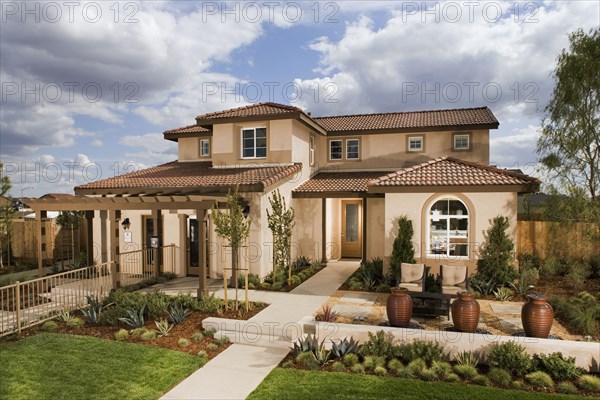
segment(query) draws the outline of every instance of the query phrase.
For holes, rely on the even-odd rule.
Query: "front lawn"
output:
[[[0,376],[0,398],[13,400],[24,399],[96,399],[100,400],[117,399],[156,399],[197,369],[205,362],[199,357],[144,345],[105,340],[92,337],[45,333],[29,337],[22,340],[0,344],[0,357],[1,361]]]
[[[276,368],[247,399],[300,399],[309,398],[313,400],[322,399],[326,400],[337,399],[440,399],[499,400],[536,400],[549,399],[553,400],[568,399],[573,400],[582,398],[577,396],[554,395],[520,391],[507,390],[455,383],[437,382],[428,382],[411,379],[404,379],[393,377],[380,377],[345,373],[310,371]]]

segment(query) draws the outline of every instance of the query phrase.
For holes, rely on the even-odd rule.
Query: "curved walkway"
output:
[[[264,340],[253,345],[235,343],[164,395],[161,400],[239,399],[245,399],[280,362],[289,352],[289,341],[285,345],[273,346],[273,342],[281,342],[280,329],[273,330],[269,329],[260,333]],[[286,325],[298,323],[303,317],[313,315],[358,267],[359,262],[331,262],[323,269],[289,293],[258,291],[249,291],[249,301],[260,301],[271,304],[249,320],[257,326],[267,326],[282,327]],[[221,289],[214,293],[221,298],[225,292]],[[228,290],[228,298],[232,298],[232,292]],[[170,287],[166,291],[176,290],[176,287]]]

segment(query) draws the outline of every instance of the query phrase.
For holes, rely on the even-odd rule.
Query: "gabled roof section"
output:
[[[177,141],[178,138],[189,137],[196,137],[200,136],[204,137],[208,137],[212,136],[212,130],[206,127],[195,124],[169,130],[163,132],[164,138],[168,140]]]
[[[287,177],[301,171],[302,167],[300,163],[284,165],[268,166],[253,166],[230,168],[214,168],[211,162],[202,161],[182,162],[175,161],[139,171],[82,185],[75,188],[76,194],[152,194],[163,193],[167,194],[226,193],[238,184],[241,192],[261,192],[266,188]]]
[[[399,112],[317,117],[313,119],[322,126],[331,134],[338,134],[351,133],[359,131],[391,131],[400,132],[404,131],[451,130],[459,128],[484,129],[497,129],[500,124],[488,107],[473,108],[438,110],[411,112]]]
[[[204,114],[196,117],[196,120],[200,123],[204,120],[211,120],[227,118],[249,117],[258,116],[263,117],[263,116],[287,114],[304,113],[301,109],[296,107],[270,102],[264,102],[236,108],[215,112]]]
[[[368,189],[368,182],[389,173],[385,171],[337,171],[333,172],[323,171],[315,175],[295,189],[293,191],[294,197],[310,197],[307,195],[314,194],[325,193],[329,194],[334,193],[366,193]]]
[[[394,172],[373,180],[369,184],[370,189],[385,188],[399,188],[404,187],[414,189],[418,187],[448,187],[455,186],[477,188],[484,190],[494,187],[500,187],[513,188],[520,187],[525,191],[534,191],[539,187],[540,179],[498,168],[465,161],[450,157],[441,157],[415,166]]]

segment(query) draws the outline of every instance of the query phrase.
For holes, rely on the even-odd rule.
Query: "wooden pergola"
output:
[[[21,200],[35,211],[37,240],[38,275],[43,277],[43,253],[45,249],[45,231],[42,226],[42,219],[47,218],[47,211],[84,211],[87,222],[87,265],[94,265],[93,250],[93,227],[94,211],[99,211],[100,216],[101,236],[100,241],[102,262],[110,265],[114,288],[119,287],[119,250],[118,229],[122,210],[151,210],[156,222],[161,217],[161,211],[195,210],[198,220],[203,220],[207,214],[207,210],[217,207],[222,209],[226,208],[225,195],[213,196],[207,200],[207,196],[193,195],[136,195],[134,196],[100,196],[96,197],[78,196],[60,199],[50,198],[30,198]],[[204,252],[204,240],[199,240],[198,262],[199,268],[199,296],[208,294],[206,278],[207,274],[207,267]],[[186,237],[186,224],[185,215],[180,215],[179,222],[179,233],[182,237]],[[186,246],[179,246],[180,260],[186,260]],[[198,224],[200,238],[205,237],[204,224]],[[155,236],[158,236],[158,223],[153,226]],[[109,239],[110,251],[108,251],[107,236],[107,230]]]

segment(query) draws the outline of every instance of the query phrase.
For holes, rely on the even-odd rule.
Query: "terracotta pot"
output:
[[[406,288],[391,288],[391,294],[387,300],[386,309],[390,325],[396,327],[407,327],[412,316],[413,301]]]
[[[480,306],[473,294],[465,291],[457,293],[458,298],[453,302],[451,306],[452,320],[457,331],[462,332],[474,333],[476,330],[478,325],[480,314]]]
[[[527,337],[547,338],[550,332],[553,322],[554,313],[551,305],[547,302],[545,297],[541,295],[532,294],[527,296],[528,300],[522,307],[521,315],[523,327]]]

